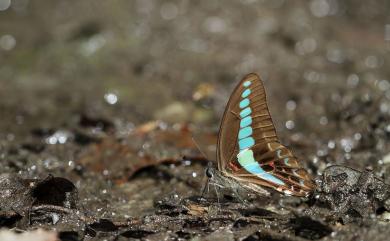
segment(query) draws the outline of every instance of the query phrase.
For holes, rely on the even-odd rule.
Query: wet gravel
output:
[[[117,1],[113,2],[90,0],[79,2],[14,0],[9,7],[0,12],[0,193],[0,226],[25,231],[40,227],[57,230],[62,240],[354,240],[386,240],[389,234],[390,134],[389,26],[388,5],[384,0],[367,2],[318,0],[306,1],[259,1],[253,0],[231,1]],[[241,77],[250,72],[258,72],[264,80],[271,113],[282,143],[290,146],[319,184],[314,197],[303,199],[274,195],[270,198],[248,197],[248,203],[239,203],[227,189],[219,203],[212,191],[203,200],[199,196],[205,182],[204,171],[208,161],[202,155],[214,160],[216,137],[220,119],[230,92]]]

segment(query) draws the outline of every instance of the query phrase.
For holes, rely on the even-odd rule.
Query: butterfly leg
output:
[[[236,199],[242,204],[245,206],[249,206],[248,202],[246,201],[239,192],[239,187],[234,187],[233,189],[232,187],[233,194]]]
[[[216,193],[217,199],[218,207],[221,208],[220,201],[220,199],[219,194],[217,189],[217,185],[214,185],[214,189]]]

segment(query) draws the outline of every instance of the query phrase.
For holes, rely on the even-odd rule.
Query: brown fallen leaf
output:
[[[198,216],[203,216],[209,212],[209,207],[202,206],[195,204],[190,204],[186,207],[188,208],[188,213],[189,215]]]
[[[164,129],[160,128],[161,124],[154,122],[148,122],[138,128],[126,138],[117,138],[114,136],[109,136],[102,139],[101,142],[92,144],[77,158],[77,163],[93,171],[101,173],[112,179],[125,181],[135,173],[144,168],[165,163],[179,163],[184,156],[189,157],[194,156],[197,161],[202,154],[201,154],[193,140],[192,130],[186,125],[182,125],[168,126],[164,123]],[[207,145],[213,145],[217,142],[214,134],[202,133],[202,141]]]

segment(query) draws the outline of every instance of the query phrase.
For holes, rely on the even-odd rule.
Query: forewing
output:
[[[241,94],[244,90],[243,83],[247,81],[255,81],[260,78],[255,74],[249,74],[243,78],[233,91],[228,102],[224,112],[219,131],[217,149],[217,153],[218,169],[223,172],[224,172],[229,165],[230,162],[236,162],[238,151],[239,153],[237,139],[240,128],[240,122],[241,118],[239,116],[240,111],[239,103],[241,99]]]

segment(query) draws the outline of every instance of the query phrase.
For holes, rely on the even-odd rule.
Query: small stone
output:
[[[390,164],[390,153],[389,153],[383,157],[383,164]]]
[[[390,212],[385,212],[381,215],[381,219],[385,221],[390,221]]]

